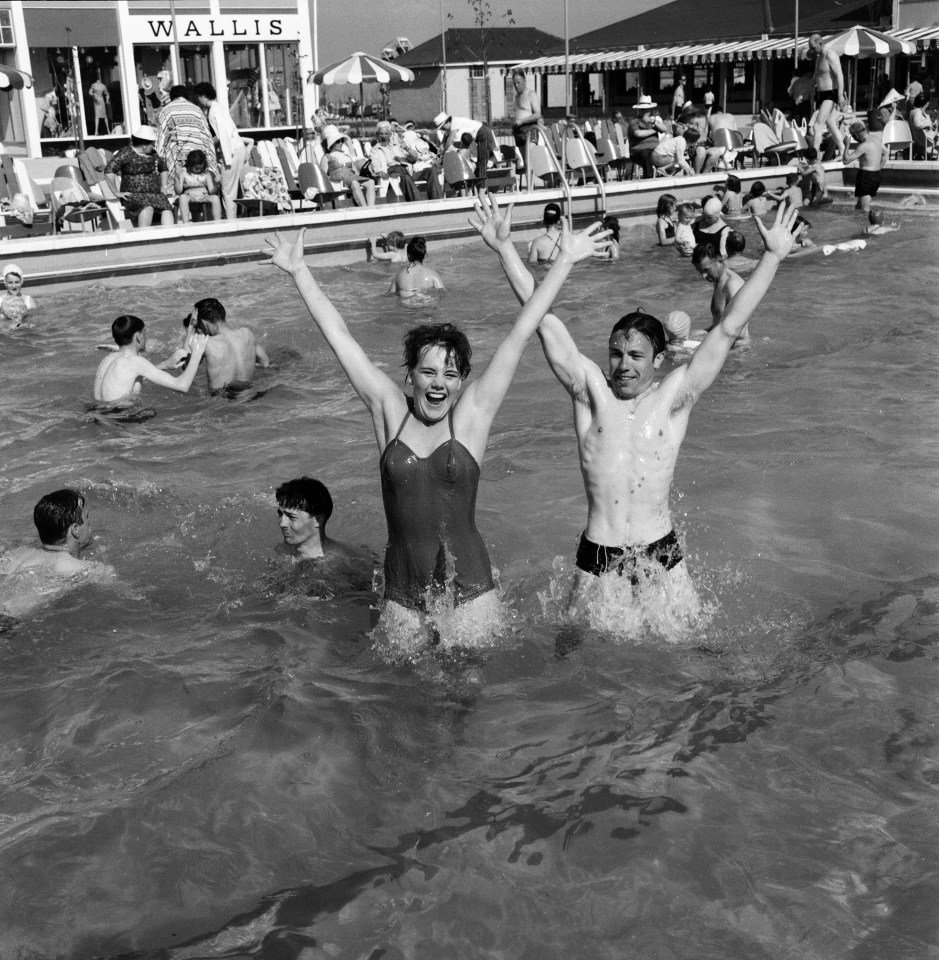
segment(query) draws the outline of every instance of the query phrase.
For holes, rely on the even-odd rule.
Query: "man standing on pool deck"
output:
[[[196,322],[190,325],[190,333],[195,334],[197,330],[204,329],[209,338],[205,351],[209,390],[216,391],[249,386],[253,379],[256,361],[263,367],[269,366],[269,359],[263,348],[257,344],[253,331],[247,327],[229,327],[226,322],[226,310],[216,298],[204,298],[195,304]]]
[[[588,505],[588,520],[577,553],[571,612],[582,617],[600,575],[610,571],[626,574],[636,586],[647,570],[662,577],[669,606],[680,618],[694,617],[698,604],[671,518],[668,500],[677,457],[694,404],[717,377],[733,345],[767,291],[780,263],[789,254],[799,230],[792,232],[799,210],[780,206],[771,230],[756,220],[766,249],[755,269],[725,309],[719,324],[709,331],[687,365],[679,366],[657,382],[654,375],[665,355],[667,337],[659,320],[640,312],[629,313],[614,326],[609,341],[608,377],[598,364],[580,353],[564,323],[548,313],[537,330],[550,367],[572,398],[575,430]],[[506,276],[521,303],[531,296],[535,286],[511,240],[510,210],[505,217],[478,215],[486,222],[478,229],[487,245],[499,254]]]
[[[823,44],[821,36],[817,33],[810,36],[808,42],[808,50],[814,54],[815,62],[813,78],[816,94],[816,116],[813,128],[812,144],[821,156],[821,146],[826,126],[832,137],[839,153],[843,148],[842,139],[838,127],[839,112],[846,104],[844,93],[844,78],[838,55]]]
[[[514,104],[514,119],[512,127],[516,150],[516,170],[521,171],[525,168],[527,147],[530,140],[536,132],[541,116],[540,98],[527,85],[527,78],[524,70],[517,68],[512,71],[512,80],[515,91]]]

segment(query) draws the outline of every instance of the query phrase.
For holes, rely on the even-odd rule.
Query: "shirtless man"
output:
[[[265,351],[256,341],[254,333],[247,327],[228,327],[226,320],[226,310],[216,298],[204,298],[196,303],[196,322],[190,325],[190,335],[196,337],[204,331],[209,337],[205,350],[208,384],[211,391],[216,392],[224,389],[248,386],[253,379],[256,361],[263,367],[269,366],[270,361]]]
[[[340,557],[347,559],[355,559],[355,552],[345,545],[327,536],[326,525],[333,511],[333,503],[329,492],[323,482],[307,476],[287,481],[276,489],[278,520],[285,544],[300,560]]]
[[[692,255],[692,264],[704,280],[714,285],[710,305],[712,324],[707,328],[708,332],[720,325],[725,312],[733,298],[744,284],[744,280],[726,264],[722,256],[711,243],[700,243],[695,248]],[[750,339],[748,324],[744,325],[736,340],[736,344],[749,343]]]
[[[395,275],[387,294],[397,293],[402,300],[417,299],[425,300],[424,296],[432,291],[445,289],[442,279],[434,270],[424,266],[423,262],[426,255],[426,242],[424,237],[418,236],[411,239],[406,246],[408,264]]]
[[[18,547],[0,557],[0,575],[2,579],[3,611],[11,616],[22,617],[36,609],[41,603],[50,601],[78,585],[78,577],[99,582],[114,578],[114,570],[108,565],[93,561],[81,560],[79,555],[92,540],[92,531],[89,509],[83,495],[72,489],[61,489],[45,496],[36,504],[33,515],[42,547]]]
[[[136,316],[125,315],[116,318],[112,325],[112,333],[117,349],[102,360],[96,372],[94,384],[94,399],[108,403],[132,402],[141,389],[142,381],[146,380],[174,391],[187,393],[193,382],[209,338],[204,335],[193,335],[188,349],[191,355],[183,372],[177,378],[151,363],[144,355],[147,341],[144,322]],[[175,363],[182,351],[178,351],[172,360],[163,365]]]
[[[573,400],[574,423],[588,504],[588,519],[578,552],[571,612],[582,615],[601,574],[611,571],[628,576],[634,585],[656,576],[664,586],[666,603],[679,620],[693,617],[699,608],[670,515],[668,499],[677,457],[694,403],[716,379],[732,347],[768,289],[780,263],[793,247],[797,210],[779,208],[772,229],[755,222],[766,247],[760,262],[723,312],[722,321],[709,332],[688,363],[669,372],[660,382],[654,375],[662,363],[667,337],[659,320],[642,313],[629,314],[614,326],[609,342],[608,377],[597,363],[580,353],[564,323],[548,313],[537,329],[549,364]],[[521,303],[534,291],[534,279],[524,267],[510,238],[510,210],[505,216],[491,215],[479,231],[487,244],[499,254],[506,276]]]
[[[872,199],[877,194],[880,184],[883,159],[883,149],[882,134],[880,130],[868,129],[859,121],[855,121],[849,129],[853,137],[858,141],[853,150],[848,140],[844,142],[842,160],[846,164],[858,161],[859,167],[857,174],[854,194],[856,198],[856,209],[869,213]]]
[[[839,58],[835,52],[825,47],[818,33],[810,35],[808,42],[808,49],[814,56],[815,61],[813,79],[816,95],[816,115],[812,136],[813,146],[821,153],[822,140],[826,128],[830,132],[839,153],[843,148],[842,138],[838,126],[839,113],[846,105],[844,78]]]
[[[526,158],[526,147],[541,118],[541,107],[538,96],[527,85],[527,78],[524,70],[516,69],[512,71],[512,80],[515,91],[514,106],[514,119],[512,127],[516,148],[516,169],[520,171],[524,169]]]

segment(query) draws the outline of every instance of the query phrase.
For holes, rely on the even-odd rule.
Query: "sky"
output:
[[[342,59],[358,49],[379,56],[382,48],[397,37],[407,37],[414,46],[440,34],[440,11],[442,6],[445,28],[474,26],[473,11],[467,0],[318,0],[319,60],[321,67]],[[568,0],[569,34],[573,37],[662,5],[671,0]],[[509,25],[508,18],[502,16],[510,9],[516,26],[537,28],[564,37],[564,0],[489,0],[493,26]]]

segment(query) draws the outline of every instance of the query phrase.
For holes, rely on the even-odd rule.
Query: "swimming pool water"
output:
[[[371,647],[372,569],[350,582],[318,579],[281,558],[272,491],[284,479],[309,472],[328,483],[337,506],[329,533],[380,556],[385,532],[372,427],[287,279],[267,268],[165,275],[147,282],[40,290],[36,327],[0,341],[4,388],[0,393],[0,507],[6,543],[32,541],[31,507],[43,493],[70,484],[88,492],[97,536],[91,554],[118,567],[119,586],[79,589],[0,635],[0,876],[0,957],[525,958],[925,958],[937,944],[937,506],[935,217],[900,214],[902,231],[872,241],[865,251],[785,264],[751,325],[754,349],[733,359],[694,411],[676,473],[673,506],[694,578],[712,614],[692,643],[667,646],[653,636],[571,630],[560,623],[560,602],[586,512],[568,401],[533,341],[493,429],[479,493],[479,521],[512,613],[503,643],[478,662],[447,667],[387,664]],[[249,405],[208,397],[202,380],[189,398],[144,387],[156,419],[114,427],[85,420],[84,407],[111,319],[128,311],[146,319],[154,358],[176,347],[181,318],[200,296],[219,296],[234,320],[253,324],[276,365],[258,379],[273,390]],[[516,309],[492,256],[472,243],[429,251],[450,290],[438,309],[422,315],[383,297],[389,267],[361,264],[316,271],[370,354],[397,376],[403,330],[426,314],[462,324],[482,366]],[[623,261],[577,268],[558,302],[579,345],[601,363],[610,324],[637,304],[660,316],[678,307],[705,321],[710,288],[643,226],[624,231]],[[843,207],[811,217],[818,243],[857,235],[859,221]]]

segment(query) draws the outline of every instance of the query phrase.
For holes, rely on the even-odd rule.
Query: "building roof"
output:
[[[688,44],[737,39],[758,38],[763,35],[793,34],[795,27],[796,0],[707,0],[674,0],[669,3],[633,17],[572,38],[569,45],[571,54],[607,49],[643,46],[662,46],[681,43]],[[878,26],[881,14],[890,17],[890,2],[881,0],[865,3],[860,0],[839,3],[835,0],[799,0],[799,33],[803,36],[810,32],[831,33],[857,24]],[[772,30],[766,23],[764,7],[769,7]],[[562,53],[562,49],[554,48],[547,53]],[[876,18],[871,20],[873,6]],[[886,12],[877,9],[886,5]]]
[[[483,63],[483,34],[487,35],[487,60],[491,63],[514,63],[544,55],[547,51],[564,43],[561,38],[535,28],[525,27],[491,27],[485,30],[481,28],[454,28],[445,31],[447,65]],[[441,66],[443,55],[441,35],[437,35],[397,58],[394,63],[411,68],[435,66]]]

